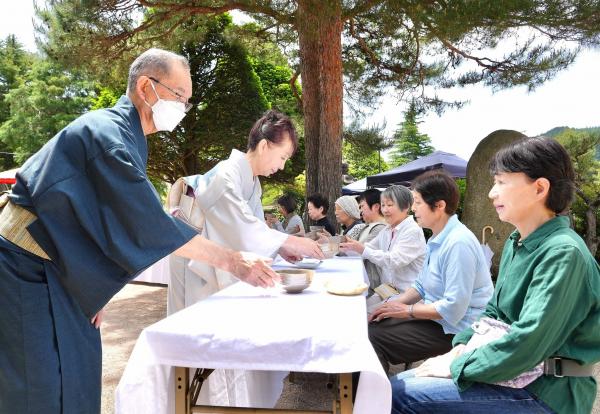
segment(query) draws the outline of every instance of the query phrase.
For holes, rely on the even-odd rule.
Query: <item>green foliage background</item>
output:
[[[398,125],[398,128],[395,132],[393,138],[393,147],[390,153],[390,166],[395,167],[400,166],[416,159],[422,156],[428,155],[434,151],[430,138],[425,134],[419,133],[418,124],[421,123],[418,119],[419,113],[414,100],[405,113],[404,121]]]
[[[571,208],[574,228],[583,237],[591,231],[590,226],[595,226],[594,230],[596,247],[597,248],[600,231],[600,161],[598,157],[598,152],[600,148],[600,128],[573,129],[568,128],[554,129],[551,133],[556,132],[555,137],[569,152],[574,167],[576,179],[576,196]],[[589,223],[587,215],[595,217],[595,223]],[[600,248],[595,251],[596,258],[600,261]]]
[[[287,164],[285,170],[265,181],[269,183],[294,185],[294,179],[304,170],[304,148],[301,113],[290,82],[294,73],[277,47],[269,42],[255,43],[251,34],[256,25],[235,26],[227,13],[216,17],[199,16],[182,26],[171,36],[157,38],[152,46],[161,47],[179,52],[189,58],[194,85],[194,94],[191,100],[196,106],[173,133],[160,133],[149,137],[149,155],[148,175],[158,188],[163,181],[171,182],[181,176],[205,172],[221,160],[227,158],[233,148],[245,150],[249,129],[267,108],[275,108],[289,115],[299,127],[300,144],[297,153]],[[89,110],[112,107],[125,91],[128,67],[132,60],[141,50],[132,50],[107,65],[93,65],[81,55],[67,66],[66,62],[26,52],[13,36],[0,41],[0,165],[2,170],[9,169],[23,162],[61,129],[79,115]],[[296,90],[301,91],[297,81]]]
[[[57,132],[91,107],[91,99],[94,95],[92,84],[76,72],[68,72],[51,62],[43,60],[35,59],[30,69],[25,72],[16,86],[3,96],[3,100],[10,106],[10,116],[0,125],[0,139],[14,154],[14,160],[21,165],[26,159],[38,150]]]
[[[0,161],[4,169],[27,157],[74,117],[90,109],[108,106],[123,92],[127,66],[139,52],[151,46],[164,46],[197,57],[202,46],[202,62],[197,61],[198,77],[207,81],[195,88],[196,115],[202,114],[202,120],[191,115],[172,136],[161,134],[153,151],[149,172],[152,178],[169,181],[180,175],[205,171],[233,148],[242,148],[251,119],[267,107],[276,107],[288,113],[301,125],[301,115],[294,97],[298,85],[290,82],[299,71],[297,50],[298,24],[297,2],[239,2],[219,3],[220,11],[238,8],[253,14],[259,23],[236,27],[227,16],[213,18],[215,2],[162,2],[149,9],[137,2],[117,0],[113,2],[82,2],[78,0],[52,0],[47,11],[40,11],[43,57],[27,53],[10,37],[0,43]],[[525,85],[530,89],[537,87],[573,62],[580,49],[565,44],[565,39],[582,46],[600,44],[600,6],[599,2],[397,2],[339,2],[329,3],[340,6],[343,22],[344,91],[356,102],[371,103],[391,87],[402,97],[406,94],[418,96],[411,125],[409,115],[396,135],[405,144],[398,148],[395,164],[428,153],[427,137],[418,133],[418,115],[422,108],[440,109],[461,103],[443,102],[436,96],[427,96],[425,90],[481,83],[496,89]],[[351,174],[359,176],[373,171],[373,153],[365,152],[350,141],[344,148]],[[303,170],[303,144],[286,169],[267,184],[283,188],[275,179],[295,187],[294,179]],[[582,175],[581,196],[590,197],[597,193],[594,176]],[[279,46],[291,50],[292,66],[279,52]],[[232,124],[225,122],[224,110],[231,112]],[[204,133],[207,139],[195,143],[193,137]],[[577,163],[590,166],[586,158],[580,154]],[[247,100],[228,92],[242,91]],[[523,35],[522,27],[531,28],[531,35]],[[501,42],[512,45],[507,49],[497,48]],[[145,30],[138,31],[140,15]],[[600,150],[590,152],[597,159]]]

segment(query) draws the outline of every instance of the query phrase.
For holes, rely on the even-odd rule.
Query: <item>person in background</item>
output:
[[[0,364],[0,413],[100,413],[102,368],[100,330],[102,309],[115,294],[141,271],[170,253],[202,261],[223,269],[252,285],[271,286],[278,277],[262,259],[253,259],[201,237],[194,229],[165,213],[154,188],[146,175],[148,135],[161,131],[172,131],[191,108],[192,86],[189,62],[182,56],[161,49],[150,49],[138,56],[130,67],[126,94],[111,108],[92,111],[77,118],[53,137],[19,169],[11,194],[0,199]]]
[[[380,231],[384,229],[386,224],[381,209],[381,191],[375,188],[366,190],[358,196],[359,207],[362,219],[366,226],[361,231],[358,236],[357,241],[364,244],[374,239],[378,235]]]
[[[373,240],[386,225],[385,220],[381,212],[381,191],[377,189],[369,189],[358,195],[359,208],[365,225],[359,234],[356,242],[363,245]],[[381,284],[381,277],[379,267],[365,258],[363,262],[370,282],[369,295],[374,293],[373,289]],[[349,255],[359,255],[356,251],[348,249],[342,254]]]
[[[314,221],[316,226],[322,226],[330,235],[334,235],[336,232],[334,226],[330,222],[327,217],[327,213],[329,208],[329,201],[325,197],[318,193],[316,193],[307,197],[307,209],[309,218]]]
[[[413,198],[410,190],[402,186],[393,185],[382,191],[381,198],[382,212],[387,225],[373,240],[365,244],[352,240],[348,240],[340,245],[341,251],[346,252],[352,251],[361,254],[362,258],[367,260],[378,266],[381,285],[373,286],[377,281],[369,280],[372,290],[382,287],[392,292],[382,298],[378,295],[372,295],[370,305],[377,303],[392,294],[402,293],[411,286],[422,268],[425,256],[425,240],[423,232],[409,213]]]
[[[335,214],[337,222],[341,224],[344,232],[342,234],[352,239],[357,240],[361,231],[365,226],[361,219],[358,203],[355,196],[342,196],[337,199],[335,203]]]
[[[413,285],[402,294],[391,298],[373,311],[369,317],[369,338],[386,372],[391,364],[410,363],[445,353],[451,349],[454,335],[472,324],[483,311],[493,292],[493,286],[488,266],[479,242],[473,233],[459,221],[455,213],[459,203],[459,190],[455,181],[444,172],[430,171],[418,176],[412,184],[414,201],[412,207],[417,222],[421,227],[430,229],[433,233],[427,244],[425,264]]]
[[[504,246],[495,291],[478,324],[487,319],[507,327],[503,335],[473,347],[470,341],[486,334],[475,325],[457,334],[453,340],[454,348],[446,354],[428,360],[416,369],[402,373],[392,379],[393,413],[454,413],[498,412],[515,414],[536,413],[590,413],[596,397],[596,382],[593,376],[593,364],[600,360],[600,267],[579,235],[572,230],[567,212],[574,195],[574,172],[569,155],[556,140],[540,137],[519,140],[500,150],[491,161],[490,169],[495,179],[489,195],[500,219],[517,227]],[[518,378],[540,366],[536,374],[520,384]]]
[[[290,195],[283,195],[277,199],[277,202],[280,214],[282,214],[284,218],[283,223],[278,220],[274,215],[266,222],[270,227],[282,232],[292,235],[299,236],[304,236],[305,232],[304,226],[301,218],[295,212],[297,205],[296,200]]]

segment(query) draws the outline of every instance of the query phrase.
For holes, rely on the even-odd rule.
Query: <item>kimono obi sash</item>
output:
[[[201,233],[204,226],[206,213],[217,201],[227,189],[227,182],[217,172],[219,165],[217,165],[207,173],[184,177],[180,177],[172,186],[167,197],[167,207],[170,214],[191,226]]]

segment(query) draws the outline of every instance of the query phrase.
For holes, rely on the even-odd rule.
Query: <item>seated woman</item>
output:
[[[425,238],[422,230],[408,213],[413,199],[410,190],[402,186],[390,186],[381,193],[381,202],[383,215],[387,223],[386,227],[371,241],[365,244],[350,239],[340,245],[341,251],[346,252],[353,251],[359,253],[362,257],[378,266],[380,270],[381,283],[389,285],[398,292],[403,292],[411,286],[422,268],[425,255]],[[370,280],[371,290],[380,287]]]
[[[401,295],[390,299],[373,311],[369,318],[369,338],[385,370],[389,369],[389,364],[408,363],[444,353],[451,349],[453,336],[473,323],[483,311],[493,292],[491,277],[480,243],[470,230],[459,221],[455,213],[459,200],[459,189],[454,180],[443,172],[431,171],[418,176],[413,183],[413,212],[420,226],[431,230],[433,234],[427,244],[427,260],[415,283]]]
[[[267,224],[272,228],[285,233],[298,236],[304,236],[305,232],[304,226],[302,220],[295,212],[297,205],[296,199],[289,195],[283,195],[277,199],[279,211],[284,217],[283,223],[273,216],[268,220]]]
[[[352,239],[356,240],[361,231],[365,226],[361,219],[358,203],[355,196],[340,196],[335,203],[335,214],[337,222],[341,224],[343,230],[342,234]]]
[[[336,232],[335,228],[330,222],[327,217],[327,213],[329,208],[329,201],[325,197],[318,193],[315,193],[308,197],[307,198],[307,210],[309,218],[314,221],[316,226],[322,226],[329,234],[334,235]]]
[[[570,227],[569,217],[565,214],[573,198],[574,186],[574,173],[569,156],[563,147],[554,140],[539,137],[520,140],[499,151],[490,164],[495,183],[489,194],[500,219],[517,227],[505,244],[495,291],[482,316],[509,325],[508,331],[497,339],[463,353],[470,338],[481,336],[469,328],[455,335],[453,349],[445,355],[430,359],[415,370],[405,372],[392,379],[393,395],[393,413],[431,413],[434,406],[437,413],[479,413],[483,412],[538,413],[590,413],[596,396],[596,383],[592,376],[593,364],[600,359],[600,268],[583,241]],[[515,378],[539,365],[545,368],[529,379],[529,385],[517,384]],[[512,381],[512,386],[495,385],[505,381]]]
[[[206,238],[230,249],[246,251],[273,258],[277,253],[290,260],[296,260],[304,256],[323,258],[322,252],[315,241],[282,233],[268,227],[265,222],[261,201],[261,189],[259,176],[268,176],[282,169],[297,147],[295,128],[289,118],[278,112],[270,110],[256,122],[249,133],[247,153],[232,150],[229,159],[221,162],[204,175],[185,178],[196,183],[194,190],[197,204],[205,216],[201,234]],[[253,391],[273,389],[279,385],[282,378],[277,372],[261,371],[244,372],[219,370],[211,374],[200,393],[202,402],[206,404],[262,407],[273,405],[275,401],[263,400],[257,396],[270,394]],[[168,293],[168,313],[172,314],[238,281],[232,275],[200,262],[190,261],[171,255],[170,260],[171,275]]]

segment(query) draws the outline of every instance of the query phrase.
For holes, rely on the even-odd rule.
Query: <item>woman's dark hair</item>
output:
[[[307,198],[307,204],[309,202],[313,204],[316,209],[323,207],[323,214],[327,214],[329,207],[329,201],[322,195],[318,193],[315,193],[308,197]]]
[[[516,141],[499,150],[490,162],[490,171],[492,175],[503,173],[523,173],[531,179],[546,178],[550,183],[549,193],[546,202],[546,207],[558,214],[567,210],[573,200],[575,187],[574,181],[575,175],[569,155],[562,145],[552,138],[540,137],[533,137]]]
[[[285,194],[287,195],[280,196],[277,200],[277,202],[280,206],[284,208],[287,213],[288,214],[289,214],[295,211],[297,207],[297,202],[292,196]]]
[[[373,188],[366,190],[359,195],[357,199],[357,201],[360,203],[363,199],[369,207],[370,208],[372,208],[374,204],[380,204],[381,206],[381,191],[377,189]]]
[[[432,211],[433,211],[437,202],[442,200],[445,201],[446,205],[444,210],[446,214],[451,215],[455,213],[459,203],[460,194],[458,186],[453,178],[443,171],[439,170],[431,170],[419,175],[413,182],[412,189],[420,194],[422,198]]]
[[[263,116],[255,122],[249,134],[248,141],[248,150],[253,151],[262,139],[265,139],[269,142],[278,145],[284,144],[283,143],[286,132],[287,133],[292,143],[294,153],[296,151],[298,143],[295,128],[291,120],[286,115],[274,110],[269,110],[263,114]]]

